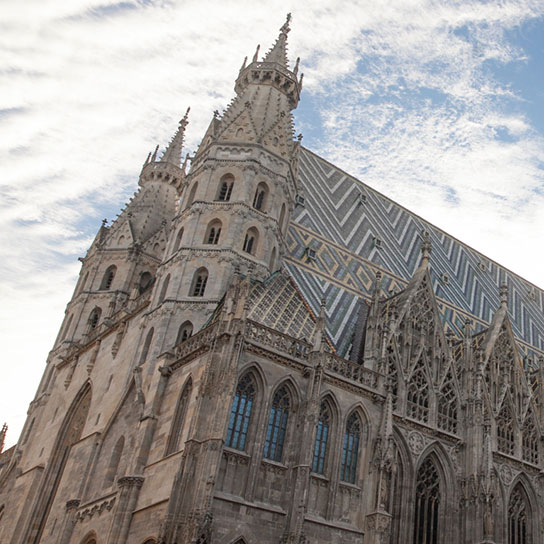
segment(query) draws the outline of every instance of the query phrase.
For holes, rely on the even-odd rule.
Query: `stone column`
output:
[[[73,499],[66,502],[66,511],[63,528],[60,536],[59,544],[69,544],[72,535],[76,520],[76,513],[80,503],[80,499]]]
[[[119,490],[118,499],[116,506],[109,537],[108,544],[122,544],[126,543],[133,511],[136,505],[139,491],[144,482],[144,478],[140,476],[126,476],[119,478],[118,483]]]

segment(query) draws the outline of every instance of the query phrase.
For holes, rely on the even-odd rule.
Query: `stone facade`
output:
[[[150,154],[141,172],[138,191],[112,225],[103,224],[83,261],[80,277],[17,446],[0,456],[0,542],[81,544],[288,543],[538,544],[544,540],[541,424],[543,420],[542,370],[528,364],[541,352],[514,334],[518,325],[509,312],[508,287],[502,287],[491,321],[486,324],[475,310],[467,312],[461,330],[452,325],[451,310],[462,291],[438,298],[431,241],[438,236],[435,228],[418,232],[410,247],[422,246],[416,268],[404,277],[380,264],[364,292],[355,284],[326,277],[332,269],[348,277],[357,254],[346,255],[338,268],[308,241],[301,257],[297,240],[310,235],[321,214],[319,205],[312,206],[311,183],[325,172],[293,136],[292,110],[297,107],[303,79],[286,59],[289,19],[263,60],[244,62],[235,84],[236,97],[221,116],[216,113],[189,167],[181,161],[187,114],[163,155]],[[348,252],[348,242],[322,234],[321,244]],[[336,304],[343,297],[330,291],[357,295],[357,305]],[[322,302],[309,285],[321,285]],[[381,238],[374,237],[372,252],[381,248]],[[390,252],[392,266],[400,253]]]

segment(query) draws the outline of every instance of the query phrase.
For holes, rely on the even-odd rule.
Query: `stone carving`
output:
[[[426,442],[424,436],[420,432],[416,431],[411,431],[408,436],[408,444],[411,450],[414,455],[419,455],[424,448]]]
[[[499,475],[503,483],[507,486],[511,484],[515,476],[514,472],[511,467],[505,464],[503,464],[502,466],[501,464],[499,471]]]

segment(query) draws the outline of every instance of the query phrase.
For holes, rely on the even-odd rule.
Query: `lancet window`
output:
[[[192,334],[193,330],[193,326],[191,322],[190,321],[186,321],[180,325],[176,339],[176,344],[183,342],[189,338]]]
[[[510,408],[504,403],[497,418],[497,442],[499,451],[513,456],[515,449],[515,443],[514,424]]]
[[[256,250],[258,239],[258,232],[256,228],[252,227],[247,232],[244,239],[243,247],[243,251],[248,253],[254,255]]]
[[[319,474],[324,474],[327,451],[327,446],[331,421],[331,414],[329,406],[326,402],[321,402],[319,417],[317,426],[312,467],[312,471]]]
[[[252,374],[246,374],[238,383],[232,406],[226,440],[226,446],[240,450],[244,450],[254,401],[256,393],[256,386]]]
[[[354,484],[356,480],[357,468],[359,453],[359,447],[361,435],[361,420],[355,412],[348,419],[344,435],[340,480]]]
[[[89,319],[89,326],[91,330],[93,330],[97,327],[102,313],[101,309],[97,307],[91,312]]]
[[[153,284],[154,283],[154,279],[151,273],[147,271],[143,271],[145,272],[142,272],[139,278],[138,290],[140,295],[147,291]]]
[[[274,396],[270,413],[266,437],[264,453],[264,457],[278,462],[282,460],[282,456],[290,407],[290,396],[287,389],[284,385],[276,392]]]
[[[191,296],[200,296],[200,297],[204,296],[208,278],[208,271],[204,268],[200,268],[195,274],[191,291]]]
[[[417,364],[407,388],[407,416],[427,422],[429,409],[429,387],[422,359]]]
[[[182,227],[179,231],[176,237],[175,245],[174,246],[174,252],[175,252],[180,248],[184,232],[184,228]]]
[[[268,193],[268,186],[264,183],[259,183],[256,190],[254,197],[253,203],[253,207],[258,210],[264,210],[266,202],[266,198]]]
[[[538,436],[537,431],[532,413],[529,412],[523,425],[522,432],[522,451],[523,459],[537,465],[539,461],[538,444]]]
[[[102,290],[108,290],[110,289],[114,279],[116,273],[117,267],[114,265],[110,265],[107,269],[103,277],[100,288]]]
[[[530,535],[529,518],[526,498],[519,484],[514,490],[511,496],[508,511],[508,544],[532,544],[532,539]]]
[[[430,458],[427,458],[420,467],[417,474],[416,492],[414,525],[413,544],[438,544],[439,517],[439,506],[441,498],[439,474],[434,464]]]
[[[218,194],[216,200],[221,201],[229,201],[232,193],[234,181],[234,176],[227,174],[221,178]]]
[[[208,226],[205,238],[204,243],[214,245],[218,244],[221,232],[222,224],[220,220],[213,220]]]
[[[456,434],[458,421],[457,416],[457,397],[454,386],[453,380],[450,373],[449,374],[444,385],[441,390],[438,396],[438,426],[442,429]]]

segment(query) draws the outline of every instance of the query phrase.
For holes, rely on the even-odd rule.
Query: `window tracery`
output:
[[[505,402],[502,407],[497,418],[496,425],[497,423],[497,436],[498,450],[509,455],[513,455],[515,450],[515,442],[514,425],[511,410]]]
[[[361,431],[361,420],[355,412],[348,418],[344,435],[340,479],[343,481],[354,484],[356,480],[357,469]]]
[[[104,275],[102,280],[100,289],[103,290],[108,290],[110,289],[114,279],[117,269],[118,268],[114,265],[110,265],[107,269]]]
[[[532,412],[529,411],[522,428],[522,453],[523,459],[537,465],[539,461],[538,442],[538,435]]]
[[[287,389],[284,385],[275,393],[271,407],[266,437],[264,453],[264,458],[279,462],[282,460],[282,456],[290,407],[290,396]]]
[[[438,396],[438,426],[447,431],[453,433],[457,433],[457,426],[458,422],[457,417],[457,404],[458,404],[452,375],[449,372],[446,380]]]
[[[231,174],[227,174],[222,177],[220,182],[218,194],[216,200],[220,201],[224,201],[226,202],[230,200],[233,188],[234,178]]]
[[[329,435],[329,429],[331,421],[331,413],[327,402],[322,402],[320,408],[319,418],[318,420],[316,434],[312,467],[312,471],[318,474],[324,474],[327,451],[327,446]]]
[[[252,374],[246,374],[238,383],[232,406],[226,440],[226,446],[239,450],[244,450],[254,401],[256,393],[256,386]]]
[[[222,227],[222,223],[218,220],[214,220],[208,225],[206,235],[204,241],[204,243],[212,245],[217,245],[219,241],[220,236]]]
[[[191,296],[196,296],[200,297],[204,296],[208,278],[208,272],[206,268],[201,268],[196,271],[193,281],[193,285],[191,291]]]
[[[528,510],[525,495],[518,484],[511,496],[508,511],[508,544],[531,544],[532,540],[530,537],[529,528],[529,521]]]
[[[427,458],[420,467],[417,474],[415,510],[413,544],[438,544],[439,517],[439,506],[441,498],[439,474],[434,464],[430,458]]]
[[[407,412],[408,416],[425,422],[428,420],[429,404],[429,387],[424,367],[423,360],[420,359],[415,368],[407,388]]]

